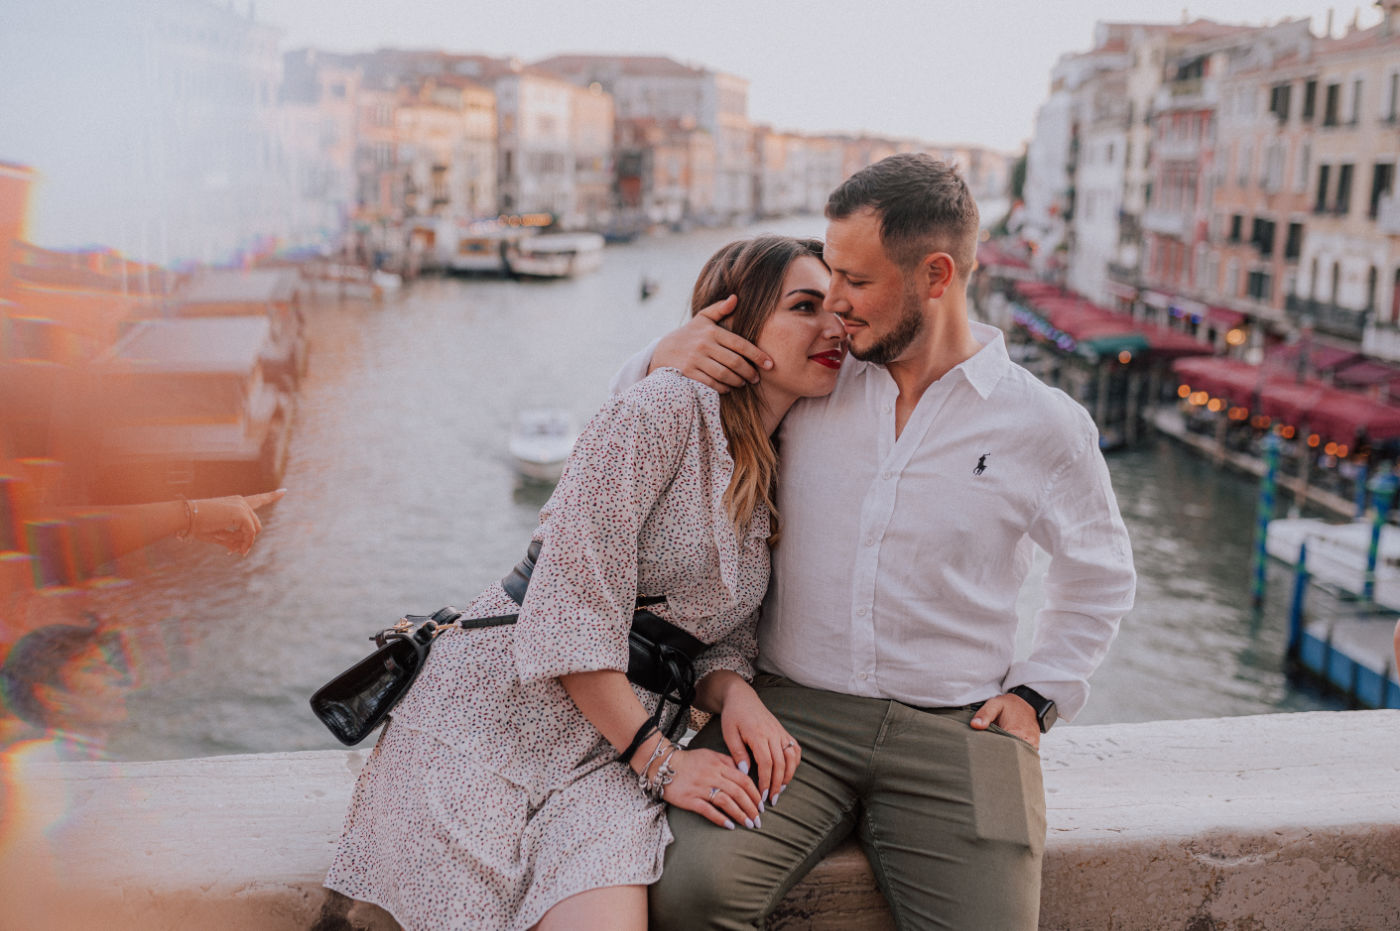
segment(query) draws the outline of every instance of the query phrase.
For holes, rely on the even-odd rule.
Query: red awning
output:
[[[1361,355],[1353,350],[1336,347],[1323,343],[1314,342],[1308,348],[1308,368],[1318,372],[1331,370],[1359,359]],[[1282,369],[1295,366],[1302,350],[1302,342],[1297,342],[1281,346],[1269,352],[1265,360],[1265,366],[1271,369]]]
[[[1030,266],[1028,262],[996,244],[988,242],[979,244],[977,248],[977,260],[979,264],[987,266],[998,266],[1018,269],[1029,270]]]
[[[1380,362],[1362,358],[1355,360],[1335,370],[1333,376],[1334,384],[1344,387],[1363,387],[1388,383],[1400,378],[1400,369]]]
[[[1245,314],[1228,308],[1216,306],[1208,306],[1206,309],[1205,318],[1208,322],[1221,328],[1230,329],[1240,326],[1247,319]]]
[[[1215,350],[1208,343],[1204,343],[1189,335],[1157,324],[1139,320],[1135,325],[1135,329],[1147,338],[1154,352],[1164,357],[1174,358],[1192,356],[1211,356]]]
[[[1266,382],[1259,391],[1259,409],[1263,414],[1296,426],[1310,421],[1310,415],[1323,396],[1326,387],[1317,381],[1306,381],[1301,383],[1280,380]]]
[[[1400,406],[1383,403],[1354,393],[1329,389],[1312,409],[1308,425],[1312,430],[1330,439],[1347,443],[1352,443],[1363,429],[1370,441],[1375,442],[1400,437]]]
[[[1192,358],[1182,358],[1173,363],[1173,369],[1179,379],[1193,390],[1203,390],[1212,396],[1225,398],[1236,404],[1250,406],[1254,396],[1261,384],[1260,367],[1231,359],[1208,357]]]

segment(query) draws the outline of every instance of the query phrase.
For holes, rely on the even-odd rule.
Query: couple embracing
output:
[[[854,831],[900,928],[1036,928],[1045,824],[1038,741],[1058,716],[1073,718],[1134,594],[1131,553],[1090,417],[1077,404],[1010,361],[1000,331],[968,321],[966,293],[978,236],[978,208],[954,168],[923,155],[896,155],[856,173],[829,197],[826,243],[770,236],[730,243],[708,260],[693,290],[692,320],[631,360],[616,379],[614,397],[585,429],[534,534],[533,567],[519,605],[501,584],[482,592],[466,613],[486,617],[518,609],[516,625],[443,634],[362,772],[326,885],[348,896],[380,904],[408,929],[756,928],[807,870]],[[657,695],[628,680],[628,634],[639,596],[654,614],[695,639],[693,704],[710,719],[684,748]],[[1037,543],[1052,557],[1029,656],[1015,660],[1016,600]]]

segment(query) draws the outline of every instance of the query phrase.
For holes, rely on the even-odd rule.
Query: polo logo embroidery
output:
[[[987,467],[987,460],[991,453],[985,453],[980,456],[972,474],[979,476],[985,472]]]

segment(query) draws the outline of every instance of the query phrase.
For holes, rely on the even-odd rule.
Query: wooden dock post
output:
[[[1386,522],[1395,496],[1397,480],[1395,475],[1388,473],[1377,476],[1372,485],[1373,499],[1375,503],[1375,510],[1368,547],[1363,596],[1366,601],[1374,601],[1375,579],[1380,537],[1382,529]]]
[[[1266,546],[1268,524],[1273,519],[1278,466],[1281,442],[1277,434],[1271,433],[1265,438],[1265,467],[1261,482],[1258,503],[1253,568],[1253,582],[1252,593],[1253,605],[1257,609],[1262,607],[1265,595],[1268,556]]]
[[[1307,560],[1307,543],[1306,539],[1299,545],[1298,560],[1294,568],[1294,587],[1289,613],[1289,634],[1286,657],[1289,662],[1298,662],[1304,635],[1303,619],[1304,613],[1303,609],[1310,575],[1306,568]]]

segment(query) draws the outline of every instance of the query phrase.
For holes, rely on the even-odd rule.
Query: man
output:
[[[825,304],[845,320],[852,354],[832,395],[796,404],[782,425],[779,506],[783,532],[760,625],[759,693],[801,746],[802,762],[789,785],[775,790],[759,830],[728,833],[683,810],[669,813],[676,839],[650,900],[657,928],[757,928],[790,887],[844,837],[856,832],[900,928],[1033,929],[1037,923],[1045,824],[1038,741],[1057,716],[1072,718],[1086,702],[1088,682],[1132,602],[1135,581],[1129,546],[1090,417],[1079,405],[1010,362],[999,330],[968,321],[966,293],[978,235],[978,208],[954,168],[923,155],[897,155],[866,168],[843,183],[829,198],[826,258],[833,274]],[[764,354],[712,323],[730,309],[722,304],[661,340],[650,356],[651,366],[671,365],[724,391],[759,376]],[[1030,657],[1013,662],[1017,595],[1030,567],[1034,542],[1051,554]],[[696,745],[725,750],[717,724],[697,735]],[[641,377],[644,355],[620,379]]]

